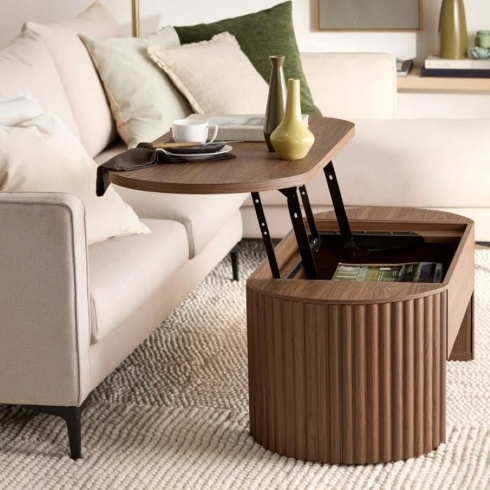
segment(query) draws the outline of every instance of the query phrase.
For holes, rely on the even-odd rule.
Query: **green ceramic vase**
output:
[[[273,152],[274,150],[270,141],[270,136],[281,122],[284,116],[286,99],[286,86],[283,65],[285,60],[285,56],[279,55],[269,56],[271,67],[271,72],[268,97],[263,132],[269,151]]]
[[[300,81],[297,79],[289,79],[287,86],[287,95],[285,115],[283,120],[271,135],[271,143],[277,154],[280,159],[289,160],[298,160],[302,159],[307,155],[315,140],[313,133],[308,128],[304,122],[302,117],[300,99]]]
[[[467,55],[468,40],[466,18],[464,4],[464,0],[443,0],[441,7],[439,24],[440,44],[440,57],[446,59],[456,59],[465,58]]]

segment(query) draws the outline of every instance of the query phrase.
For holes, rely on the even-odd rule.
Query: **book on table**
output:
[[[339,263],[331,281],[350,281],[359,282],[363,281],[378,282],[403,282],[426,283],[436,283],[441,282],[443,269],[442,264],[433,262],[406,262],[408,263],[390,264],[357,264]]]
[[[451,69],[474,70],[490,70],[490,59],[474,59],[470,58],[456,59],[445,59],[435,55],[431,55],[425,60],[424,67],[427,69]]]
[[[250,141],[265,141],[263,130],[265,119],[264,114],[237,115],[231,114],[192,114],[187,118],[205,122],[218,126],[217,140],[227,140]],[[308,125],[308,115],[303,115],[304,122]]]
[[[422,67],[420,73],[421,77],[451,78],[478,78],[483,79],[490,78],[490,69],[434,69]]]

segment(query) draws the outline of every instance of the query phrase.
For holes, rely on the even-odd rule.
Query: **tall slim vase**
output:
[[[300,102],[300,81],[297,79],[289,79],[287,87],[288,91],[285,114],[284,119],[274,131],[271,136],[271,142],[279,158],[286,160],[299,160],[304,158],[308,153],[314,143],[315,137],[303,120]]]
[[[468,39],[464,0],[443,0],[441,7],[439,24],[440,44],[440,57],[446,59],[456,59],[465,58],[467,55]]]
[[[266,111],[264,125],[264,135],[269,151],[273,152],[274,149],[270,141],[270,136],[281,122],[284,116],[286,100],[286,86],[283,67],[285,56],[279,55],[269,57],[271,64],[271,73]]]

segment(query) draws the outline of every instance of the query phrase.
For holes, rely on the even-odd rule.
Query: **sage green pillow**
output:
[[[269,59],[269,55],[286,55],[284,71],[286,78],[299,78],[301,87],[301,102],[303,114],[321,115],[320,111],[315,105],[303,71],[292,22],[292,2],[288,1],[277,5],[269,9],[238,17],[222,20],[214,23],[175,27],[181,43],[186,44],[209,40],[215,35],[226,31],[234,35],[243,51],[260,74],[269,83],[271,67]]]
[[[164,27],[145,37],[137,38],[133,37],[96,39],[88,36],[81,36],[92,58],[103,84],[119,134],[129,147],[135,147],[141,142],[153,141],[168,131],[173,120],[185,118],[192,111],[186,100],[167,77],[148,57],[147,50],[150,45],[157,44],[168,47],[175,47],[180,45],[177,35],[172,27]]]

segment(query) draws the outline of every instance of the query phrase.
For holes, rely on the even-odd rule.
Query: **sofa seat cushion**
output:
[[[470,125],[467,120],[435,120],[425,119],[417,120],[400,119],[396,120],[356,120],[356,134],[334,159],[335,169],[345,205],[352,206],[372,205],[381,206],[409,206],[435,208],[474,208],[490,206],[490,194],[487,189],[490,178],[490,138],[483,136],[490,133],[490,119],[472,120]],[[331,201],[324,175],[322,171],[307,187],[311,205],[330,205]],[[275,191],[261,194],[263,204],[270,206],[286,205],[286,197]],[[253,206],[250,199],[246,205]]]
[[[187,233],[189,249],[189,258],[199,255],[220,229],[242,205],[246,198],[245,194],[195,195],[154,193],[138,191],[131,189],[114,186],[126,202],[131,205],[138,215],[143,218],[163,219],[174,220],[184,225]]]
[[[94,161],[99,165],[106,162],[115,156],[127,150],[127,146],[120,138],[116,138],[114,142],[113,142],[101,152],[96,156],[94,157]]]
[[[183,225],[175,221],[161,220],[143,220],[151,230],[151,235],[135,235],[111,239],[90,246],[88,251],[89,261],[89,279],[91,302],[91,332],[92,342],[97,342],[123,322],[126,318],[143,304],[170,276],[187,262],[189,254],[186,231]]]

